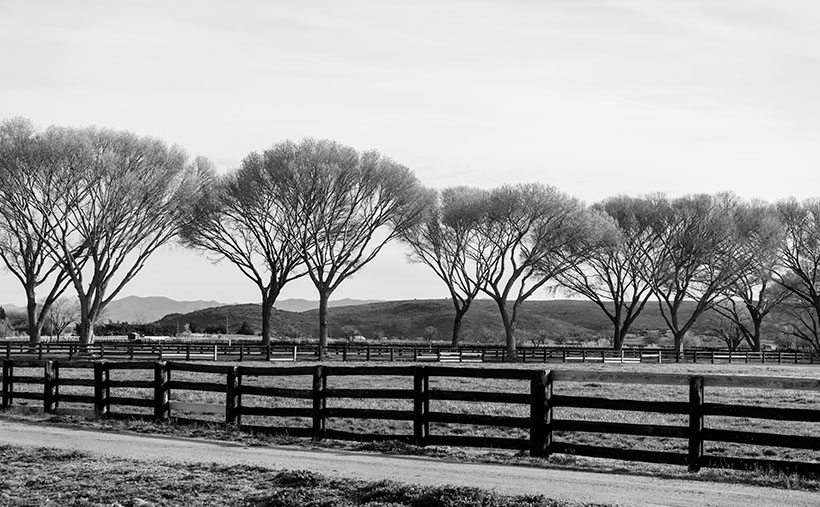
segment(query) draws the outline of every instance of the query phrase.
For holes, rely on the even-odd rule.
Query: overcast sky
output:
[[[222,171],[236,166],[245,155],[285,139],[325,137],[362,149],[374,148],[412,168],[423,183],[437,187],[466,184],[489,188],[507,182],[538,181],[554,185],[590,203],[618,193],[637,194],[660,191],[673,195],[731,190],[744,197],[778,198],[820,196],[820,1],[731,0],[355,1],[73,1],[0,0],[0,117],[25,116],[40,125],[107,126],[159,137],[213,160]],[[179,248],[167,248],[157,254],[121,295],[164,295],[177,299],[213,299],[225,302],[257,301],[253,285],[229,265],[212,265],[207,259]],[[392,299],[446,297],[444,287],[422,266],[408,265],[401,248],[391,248],[336,292],[333,298]],[[0,302],[22,303],[23,291],[9,275],[0,273]],[[317,298],[306,281],[286,289],[282,297]]]

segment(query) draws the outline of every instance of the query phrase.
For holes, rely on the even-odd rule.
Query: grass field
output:
[[[819,378],[820,369],[808,366],[774,365],[648,365],[577,364],[572,365],[548,365],[554,369],[583,369],[593,371],[631,371],[660,373],[740,375]],[[688,386],[564,382],[555,384],[554,394],[602,397],[627,400],[688,401]],[[706,387],[706,401],[787,408],[810,408],[820,406],[820,392],[782,390],[712,388]],[[555,439],[563,442],[629,449],[659,450],[686,453],[688,442],[685,438],[649,437],[577,432],[556,433]],[[582,409],[558,407],[553,411],[556,419],[588,420],[687,427],[687,415],[661,414],[626,411]],[[756,420],[734,417],[706,417],[706,428],[777,433],[787,435],[820,436],[820,425],[814,423]],[[705,454],[752,458],[813,462],[820,461],[820,452],[814,451],[728,443],[706,442]],[[529,390],[529,381],[452,378],[430,378],[430,389],[441,389],[500,392],[527,394]],[[517,416],[528,417],[529,405],[431,400],[431,412]],[[369,420],[333,418],[327,420],[327,428],[357,433],[371,433],[408,436],[413,434],[412,421]],[[446,423],[431,423],[431,435],[453,435],[526,438],[529,430]],[[379,388],[412,389],[412,377],[329,377],[327,387],[356,389]],[[376,409],[413,410],[412,400],[346,399],[328,399],[328,408],[338,407]],[[311,376],[256,378],[248,376],[243,378],[243,384],[310,389]],[[242,423],[248,425],[310,428],[311,420],[307,418],[265,418],[244,416]],[[243,396],[243,406],[311,407],[311,400]],[[172,391],[171,400],[201,403],[225,404],[225,394],[199,391]],[[224,375],[172,372],[173,379],[225,384]],[[152,380],[153,371],[111,371],[111,380]],[[152,389],[112,388],[112,396],[152,398]],[[207,424],[220,425],[224,415],[197,415],[177,413],[173,415],[195,417]],[[89,394],[90,388],[61,387],[61,393]],[[150,409],[115,407],[114,412],[150,413]],[[565,460],[574,465],[585,462],[572,456],[556,457],[555,462]],[[90,378],[91,370],[73,370],[70,376]],[[537,365],[527,364],[510,366],[535,370]],[[662,471],[674,468],[685,474],[684,467],[662,467],[655,469]],[[15,373],[37,375],[37,371],[32,369]],[[632,468],[646,468],[650,465],[634,464]],[[69,370],[63,370],[60,375],[69,376]],[[514,456],[515,451],[507,451],[505,455]]]
[[[31,506],[52,505],[84,507],[90,506],[130,507],[173,506],[189,507],[223,505],[263,507],[405,507],[574,507],[582,504],[548,499],[542,496],[506,496],[473,488],[415,486],[383,481],[377,482],[332,479],[307,471],[277,471],[242,465],[223,466],[162,464],[96,458],[82,453],[0,446],[0,505]]]

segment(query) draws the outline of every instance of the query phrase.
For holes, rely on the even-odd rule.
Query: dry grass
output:
[[[219,505],[266,507],[351,507],[356,506],[379,507],[452,507],[463,506],[492,507],[575,507],[583,504],[548,499],[542,496],[506,496],[473,488],[445,487],[422,487],[385,481],[375,482],[332,479],[307,471],[274,471],[263,468],[241,465],[224,466],[187,464],[183,465],[102,459],[78,452],[0,446],[0,505],[31,506],[52,505],[86,507],[95,506],[120,507],[181,506],[189,507]]]

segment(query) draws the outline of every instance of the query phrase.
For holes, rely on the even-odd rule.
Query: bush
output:
[[[247,321],[243,321],[239,328],[237,329],[236,334],[243,335],[254,335],[257,333],[256,332],[253,328]]]

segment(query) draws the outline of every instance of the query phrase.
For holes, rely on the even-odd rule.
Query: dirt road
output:
[[[245,464],[278,469],[307,469],[330,476],[372,480],[386,479],[429,485],[458,485],[485,488],[508,494],[542,494],[553,499],[569,499],[586,502],[647,506],[713,506],[736,507],[766,506],[777,507],[820,505],[820,494],[738,485],[609,474],[500,465],[473,464],[426,458],[391,456],[331,450],[310,450],[293,447],[249,447],[242,444],[135,434],[110,433],[0,420],[0,444],[78,450],[100,456],[149,461],[236,464]]]

